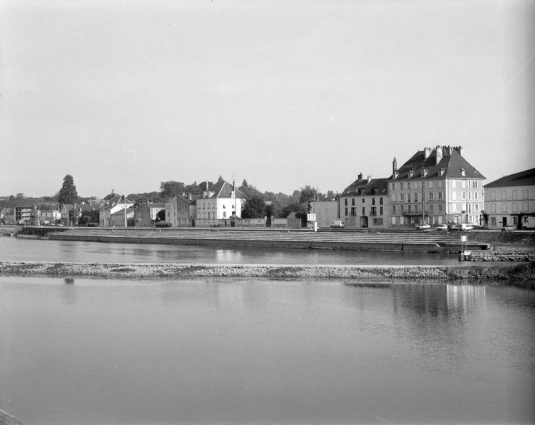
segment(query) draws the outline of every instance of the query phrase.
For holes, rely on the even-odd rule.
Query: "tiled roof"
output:
[[[522,186],[535,185],[535,168],[527,170],[517,173],[508,175],[494,181],[484,186],[486,188],[502,187],[515,186]]]
[[[215,193],[211,197],[211,199],[222,198],[231,198],[231,194],[233,190],[233,186],[227,182],[222,180],[218,182],[209,188],[209,192]],[[236,198],[245,199],[246,197],[236,186]]]
[[[387,178],[380,178],[378,179],[371,179],[369,182],[368,179],[361,179],[354,182],[343,191],[341,197],[354,196],[387,196]]]
[[[425,155],[426,151],[419,151],[398,169],[398,173],[397,177],[391,176],[389,180],[422,179],[433,179],[438,177],[449,178],[461,178],[484,179],[486,178],[462,156],[457,149],[448,147],[444,149],[444,153],[437,165],[437,148],[433,149],[426,159]],[[408,177],[412,170],[412,177]],[[427,173],[423,175],[424,168]],[[440,151],[444,148],[440,147]],[[464,169],[464,176],[462,171]]]

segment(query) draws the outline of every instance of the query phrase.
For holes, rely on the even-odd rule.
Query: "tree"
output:
[[[160,188],[161,190],[160,194],[161,198],[168,200],[178,195],[182,195],[185,191],[185,187],[184,183],[175,181],[168,181],[166,182],[161,182]]]
[[[224,179],[221,174],[218,179],[218,183],[224,181]]]
[[[282,208],[280,204],[277,200],[272,200],[270,204],[266,204],[265,209],[266,216],[277,218],[281,216],[282,214]]]
[[[62,206],[66,204],[73,204],[78,201],[78,196],[76,188],[74,181],[72,176],[68,174],[64,177],[63,182],[62,188],[60,190],[58,198],[58,203]]]
[[[304,186],[306,187],[301,188],[299,199],[300,204],[301,203],[306,202],[317,199],[318,195],[318,190],[308,185]]]
[[[265,209],[266,205],[261,195],[254,195],[247,199],[242,208],[241,214],[242,218],[261,218],[265,216]]]

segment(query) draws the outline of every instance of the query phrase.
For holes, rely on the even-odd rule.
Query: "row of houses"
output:
[[[346,187],[337,200],[310,203],[310,226],[328,227],[335,220],[344,220],[345,227],[378,229],[412,227],[423,224],[435,225],[468,223],[496,229],[510,225],[522,226],[529,216],[535,216],[535,168],[506,176],[484,186],[485,176],[463,157],[463,147],[438,146],[419,150],[399,168],[396,157],[392,162],[392,173],[389,177],[379,178],[364,177],[360,172],[356,180]],[[271,226],[278,227],[301,227],[301,220],[293,217],[278,219],[270,217],[246,220],[241,218],[242,207],[247,197],[233,184],[221,180],[211,186],[207,185],[201,196],[177,195],[165,203],[140,202],[135,204],[126,197],[118,195],[98,205],[65,205],[60,209],[56,204],[22,205],[15,208],[12,218],[14,223],[41,224],[61,223],[70,226],[81,216],[84,209],[98,209],[98,225],[102,227],[151,226],[158,220],[160,212],[165,211],[165,220],[175,227]],[[8,217],[3,210],[2,220]]]
[[[504,177],[494,182],[484,185],[485,176],[464,158],[462,147],[437,146],[433,148],[427,147],[417,152],[399,168],[395,157],[392,162],[392,175],[384,178],[363,178],[362,174],[342,192],[339,200],[328,202],[312,202],[312,209],[320,227],[328,225],[335,219],[342,219],[348,228],[399,228],[424,224],[436,225],[468,223],[496,229],[510,225],[522,226],[529,216],[535,216],[535,168]]]

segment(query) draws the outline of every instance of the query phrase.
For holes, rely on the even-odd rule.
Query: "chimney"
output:
[[[363,177],[362,173],[359,173],[358,176],[358,180],[362,180]]]
[[[432,151],[433,150],[429,147],[425,147],[424,150],[424,159],[427,160],[425,159],[429,158],[430,155]]]
[[[458,146],[457,148],[456,146],[456,149],[460,156],[462,156],[462,146]]]
[[[435,151],[436,149],[436,161],[435,165],[438,165],[441,160],[443,156],[443,148],[442,150],[441,146],[437,145]]]
[[[370,183],[372,178],[370,177],[372,176],[368,176],[367,178],[367,182]]]
[[[397,165],[397,160],[394,156],[393,163],[393,173],[394,177],[397,177],[397,170],[398,172]]]

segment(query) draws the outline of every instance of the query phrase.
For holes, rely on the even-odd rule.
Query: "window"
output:
[[[344,200],[344,205],[347,206],[348,204],[348,200],[346,197]]]
[[[454,191],[453,193],[452,191],[452,200],[455,201],[457,197],[456,194],[458,193]]]
[[[395,190],[395,182],[391,183],[391,189],[394,190]]]
[[[414,193],[414,202],[418,202],[418,194],[416,193]]]
[[[528,199],[528,189],[524,189],[523,192],[523,198],[524,200]],[[527,209],[526,210],[527,212]]]
[[[383,213],[383,207],[380,207],[380,210],[379,215],[381,215],[382,217]]]
[[[502,191],[501,194],[501,200],[507,200],[507,193],[506,191]]]
[[[453,203],[451,207],[451,211],[453,212],[457,212],[457,204],[455,203]]]
[[[395,194],[392,194],[391,197],[391,202],[395,202],[395,198],[396,198]]]
[[[365,198],[362,198],[362,203],[365,203]]]
[[[399,193],[400,201],[404,201],[404,195],[402,192],[400,195]]]
[[[471,200],[472,198],[472,192],[467,192],[468,198],[468,200]]]
[[[352,207],[351,210],[351,216],[356,216],[356,207]]]
[[[473,183],[471,181],[467,181],[467,187],[470,188],[472,187],[471,183]]]
[[[502,211],[502,213],[507,213],[507,205],[506,203],[502,203],[501,205]]]
[[[496,217],[491,217],[491,224],[492,226],[496,226]]]
[[[462,189],[466,188],[466,182],[465,180],[461,180],[461,188],[464,188]]]
[[[512,205],[512,213],[518,213],[518,204],[517,202],[513,202]]]
[[[478,200],[478,192],[474,192],[474,200]]]
[[[491,213],[496,213],[496,204],[494,203],[490,205]]]
[[[442,200],[443,198],[443,194],[442,192],[438,192],[438,200]]]
[[[408,205],[408,213],[411,213],[411,205]]]
[[[429,192],[428,195],[428,199],[432,201],[433,199],[434,201],[434,194],[433,192]]]
[[[223,218],[226,218],[226,211],[223,211]]]
[[[400,208],[401,213],[403,213],[405,210],[404,205],[401,205]]]
[[[512,200],[516,201],[517,199],[517,190],[513,190],[512,193]]]
[[[411,200],[411,193],[408,193],[407,196],[407,202],[409,202],[410,204]]]
[[[439,212],[442,212],[443,210],[443,205],[441,204],[438,205]]]
[[[400,189],[403,190],[404,188],[404,184],[402,181],[400,184]]]
[[[437,188],[441,188],[442,186],[442,181],[438,180],[440,181],[437,181]]]
[[[362,215],[365,216],[366,215],[365,212],[365,207],[362,207]]]
[[[513,218],[513,223],[516,227],[518,224],[518,218],[519,217],[515,216]]]
[[[394,204],[392,207],[392,213],[396,213],[396,207]]]
[[[375,198],[372,198],[372,205],[375,205]]]
[[[456,180],[452,180],[451,182],[452,184],[452,188],[456,188]]]
[[[474,205],[474,210],[475,212],[479,212],[479,205],[480,204],[476,203]]]
[[[429,211],[432,212],[433,212],[434,208],[434,205],[430,205],[429,207]]]
[[[490,194],[490,199],[491,201],[495,201],[496,199],[496,193],[495,191],[491,191]]]
[[[383,197],[380,197],[379,200],[379,204],[382,205],[383,205]]]
[[[523,210],[524,212],[528,212],[528,202],[523,202]]]
[[[348,209],[349,208],[345,207],[345,216],[348,216]]]
[[[355,204],[355,198],[351,198],[353,199],[351,200],[352,202],[353,207]]]
[[[473,181],[473,183],[472,187],[474,188],[478,188],[478,181]]]

